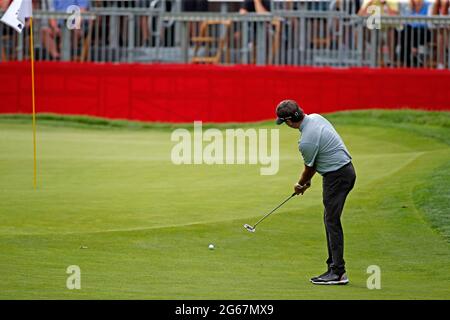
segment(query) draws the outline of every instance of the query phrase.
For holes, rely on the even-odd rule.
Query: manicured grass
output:
[[[326,253],[321,201],[321,177],[315,177],[312,188],[303,196],[294,199],[263,223],[253,235],[245,231],[241,225],[254,222],[290,193],[302,166],[296,143],[299,133],[285,127],[280,127],[280,172],[273,176],[259,176],[260,165],[196,166],[175,166],[170,160],[171,147],[170,134],[175,125],[115,122],[86,118],[58,118],[47,114],[38,120],[39,190],[32,189],[32,144],[29,116],[0,116],[0,299],[85,299],[111,299],[126,298],[149,299],[219,298],[252,299],[450,299],[449,196],[450,149],[449,114],[405,111],[391,112],[380,110],[326,115],[336,126],[353,156],[358,177],[354,192],[350,194],[343,217],[346,239],[346,260],[351,283],[344,287],[319,287],[309,284],[308,277],[323,272]],[[382,273],[382,290],[367,290],[368,265],[379,265]],[[68,290],[66,269],[70,264],[81,267],[81,290]],[[249,127],[276,128],[271,122],[243,125]],[[216,250],[208,250],[208,243],[215,243]],[[210,125],[223,129],[226,125]]]
[[[436,169],[431,175],[428,180],[421,185],[418,185],[413,194],[415,201],[420,209],[426,213],[428,219],[433,227],[440,231],[447,240],[450,241],[450,216],[449,212],[450,204],[450,159],[443,166]]]

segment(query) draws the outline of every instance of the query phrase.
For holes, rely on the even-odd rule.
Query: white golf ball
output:
[[[208,248],[211,250],[213,250],[215,248],[213,244],[209,244]]]

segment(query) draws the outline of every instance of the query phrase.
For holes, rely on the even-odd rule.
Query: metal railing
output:
[[[71,30],[66,25],[67,19],[71,19],[70,14],[38,10],[34,10],[35,54],[37,60],[93,62],[202,63],[278,65],[349,67],[347,66],[391,67],[450,68],[450,17],[426,16],[381,16],[379,29],[368,29],[368,17],[362,17],[350,12],[331,10],[275,10],[271,13],[263,14],[250,13],[246,14],[213,12],[180,12],[179,8],[172,7],[172,11],[157,5],[159,1],[152,1],[146,9],[126,7],[93,8],[82,14],[80,28]],[[25,60],[29,55],[29,28],[18,34],[6,25],[0,23],[0,61]],[[53,18],[59,26],[58,33],[48,25]]]

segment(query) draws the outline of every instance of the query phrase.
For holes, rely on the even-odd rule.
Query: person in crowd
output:
[[[327,20],[327,26],[331,29],[329,37],[331,42],[330,43],[331,47],[335,48],[339,46],[339,41],[347,48],[355,48],[358,42],[358,22],[353,19],[346,19],[332,18]],[[359,12],[362,3],[361,0],[332,0],[330,3],[329,11],[342,13],[351,16],[356,14]],[[352,35],[354,36],[341,37],[342,32],[348,35]]]
[[[139,17],[139,29],[140,33],[139,37],[141,46],[142,45],[146,45],[150,43],[150,34],[149,21],[149,17],[144,15]],[[136,7],[143,9],[141,10],[146,10],[150,5],[150,1],[148,0],[136,0],[136,4],[135,2]]]
[[[245,14],[251,12],[262,13],[266,13],[270,12],[271,6],[270,0],[244,0],[239,11],[241,14]]]
[[[187,0],[182,2],[182,11],[185,12],[207,12],[209,9],[209,5],[207,0]],[[196,35],[199,31],[201,24],[202,23],[197,23],[189,22],[188,25],[189,30],[190,38]]]
[[[10,36],[11,32],[5,25],[1,25],[3,26],[0,26],[0,42],[1,40],[0,46],[1,52],[0,50],[0,55],[1,61],[7,60],[7,58],[9,55],[7,47],[10,47],[12,41],[10,41]],[[2,11],[6,11],[11,1],[12,0],[0,0],[0,10]]]
[[[270,0],[244,0],[241,5],[239,12],[241,14],[256,13],[260,14],[264,14],[269,13],[271,9],[271,5]],[[256,63],[256,50],[255,46],[256,34],[256,30],[253,29],[252,31],[249,31],[249,41],[248,45],[251,51],[251,63]],[[234,37],[238,44],[238,47],[241,40],[241,32],[237,31],[234,36]]]
[[[450,50],[449,45],[449,41],[448,39],[450,31],[449,29],[443,26],[438,25],[437,30],[437,69],[444,69],[446,64],[447,59],[446,58],[446,54],[447,50]],[[448,17],[450,10],[450,0],[435,0],[433,7],[432,12],[434,16]]]
[[[422,65],[424,61],[421,61],[421,49],[425,44],[431,40],[431,36],[428,24],[425,22],[408,22],[401,34],[400,41],[401,52],[400,52],[402,64],[408,67],[416,67]],[[408,10],[404,13],[409,16],[424,17],[432,14],[432,2],[424,0],[410,0],[409,3]]]
[[[397,0],[364,0],[360,9],[358,13],[359,15],[366,16],[370,14],[368,10],[371,6],[375,6],[380,8],[380,13],[383,15],[397,15],[398,13],[398,7],[399,1]]]
[[[357,14],[361,8],[362,2],[362,0],[332,0],[330,4],[330,11],[333,7],[337,11],[344,12],[351,15],[352,14]]]
[[[59,39],[61,36],[61,28],[64,27],[64,20],[51,18],[48,22],[48,26],[42,27],[41,31],[43,44],[45,48],[48,52],[50,54],[51,58],[56,60],[60,58],[60,47],[58,44]],[[80,12],[86,12],[89,6],[89,0],[44,0],[50,11],[59,12],[66,12],[69,7],[73,5],[80,7]],[[81,36],[81,30],[75,28],[74,33],[75,31],[74,41],[78,41]]]
[[[394,64],[395,58],[395,27],[398,26],[388,25],[381,25],[381,29],[379,29],[380,32],[375,35],[381,39],[377,42],[380,43],[379,60],[380,64],[385,66],[390,64]],[[399,4],[398,0],[364,0],[358,13],[358,15],[363,16],[368,16],[374,13],[373,11],[370,11],[371,7],[375,7],[379,8],[381,16],[395,16],[399,14]],[[373,38],[371,43],[374,43]]]
[[[208,0],[186,0],[182,2],[182,10],[186,12],[204,12],[208,11]]]
[[[435,2],[433,8],[433,15],[446,16],[449,14],[450,8],[450,0],[435,0]]]

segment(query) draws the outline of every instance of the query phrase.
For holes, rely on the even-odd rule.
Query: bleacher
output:
[[[35,55],[37,60],[51,61],[106,62],[245,64],[349,67],[354,66],[389,67],[450,68],[450,21],[448,0],[341,0],[288,0],[256,1],[195,0],[86,1],[87,6],[80,11],[81,23],[73,29],[75,13],[52,6],[52,0],[33,0],[35,28]],[[29,27],[21,34],[17,34],[4,24],[0,24],[0,61],[20,61],[28,58],[28,47]]]

